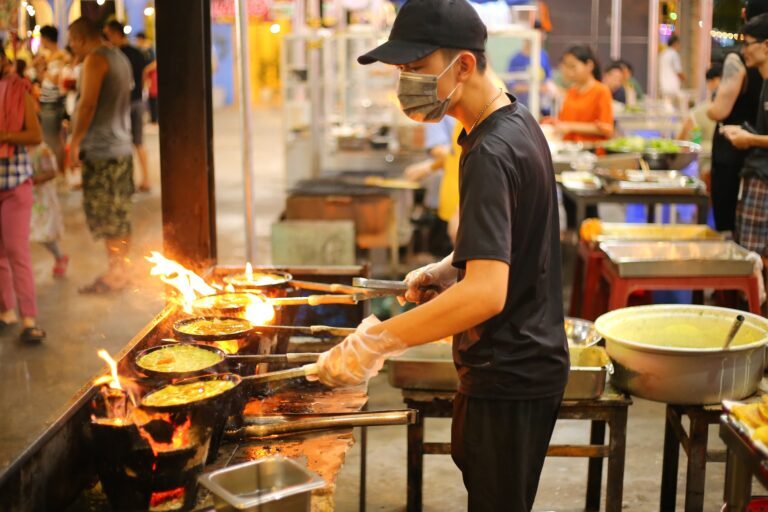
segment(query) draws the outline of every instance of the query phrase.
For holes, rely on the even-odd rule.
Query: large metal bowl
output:
[[[619,388],[639,397],[671,404],[714,404],[726,399],[742,399],[755,393],[764,371],[766,344],[768,340],[768,320],[756,315],[729,309],[706,306],[678,305],[654,305],[625,308],[602,315],[595,322],[596,329],[605,340],[607,351],[614,364],[613,383]],[[721,348],[737,314],[743,314],[747,318],[728,351]]]

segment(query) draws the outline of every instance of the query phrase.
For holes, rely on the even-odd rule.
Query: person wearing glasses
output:
[[[768,258],[768,82],[765,81],[768,76],[768,14],[762,14],[751,19],[742,29],[744,41],[741,49],[746,67],[758,69],[763,80],[756,121],[754,128],[730,125],[721,128],[723,134],[736,148],[749,151],[740,174],[741,182],[736,213],[735,240],[744,247],[757,253],[764,258]]]

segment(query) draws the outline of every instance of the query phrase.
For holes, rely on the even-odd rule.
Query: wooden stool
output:
[[[676,506],[677,480],[680,447],[682,446],[688,458],[686,476],[684,511],[689,512],[703,512],[703,504],[707,462],[726,462],[726,454],[725,450],[707,451],[709,425],[718,423],[722,410],[721,405],[703,406],[691,406],[667,405],[666,412],[664,446],[660,504],[660,512],[674,511]],[[683,416],[688,416],[690,421],[689,432],[685,431],[682,421]]]
[[[737,276],[653,277],[620,277],[615,266],[608,259],[604,259],[602,266],[602,276],[607,282],[609,286],[608,311],[626,307],[630,296],[633,292],[641,290],[677,290],[681,289],[692,290],[714,289],[719,290],[741,290],[747,295],[750,312],[761,315],[758,278],[754,275]]]
[[[546,455],[554,457],[584,457],[589,459],[587,476],[586,511],[598,511],[600,507],[603,458],[608,458],[606,494],[606,512],[620,512],[622,507],[626,443],[626,428],[628,408],[633,402],[627,395],[617,392],[609,385],[602,396],[594,400],[563,401],[557,419],[590,420],[590,444],[580,445],[550,445]],[[450,442],[424,442],[424,417],[447,418],[452,417],[453,392],[403,390],[403,398],[406,406],[418,410],[417,422],[408,426],[407,512],[418,512],[422,510],[423,464],[423,455],[450,454],[451,448]],[[609,443],[605,444],[606,424],[610,428]]]

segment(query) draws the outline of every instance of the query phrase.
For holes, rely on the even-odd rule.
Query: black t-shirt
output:
[[[763,81],[758,71],[753,68],[747,68],[743,92],[737,98],[727,118],[720,122],[713,135],[712,146],[712,161],[720,166],[741,168],[749,151],[736,149],[719,131],[721,125],[741,125],[746,122],[754,126],[756,122],[756,116],[760,93]],[[743,59],[739,53],[735,51],[734,55],[741,60],[743,65]]]
[[[455,266],[463,270],[469,260],[498,260],[510,264],[507,286],[507,298],[502,312],[481,325],[454,337],[453,352],[460,379],[460,392],[473,397],[492,399],[532,399],[562,394],[567,381],[569,361],[563,318],[559,224],[555,175],[548,145],[539,126],[528,110],[511,95],[512,104],[495,111],[468,135],[463,130],[458,141],[462,148],[460,164],[460,220],[453,260]]]
[[[144,69],[148,63],[145,53],[131,45],[125,45],[120,47],[121,50],[128,59],[131,65],[134,81],[131,91],[131,101],[140,101],[142,98],[142,77]]]
[[[742,175],[745,176],[757,176],[768,181],[768,149],[764,148],[756,147],[750,150],[745,160]],[[755,129],[759,135],[768,135],[768,81],[764,81],[762,87],[756,119]]]

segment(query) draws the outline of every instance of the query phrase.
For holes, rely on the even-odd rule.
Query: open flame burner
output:
[[[126,416],[114,417],[116,403],[125,404],[117,399],[115,389],[100,394],[103,399],[97,398],[90,426],[94,461],[103,488],[112,509],[118,511],[148,510],[153,511],[189,510],[194,506],[197,492],[197,477],[202,470],[208,453],[214,428],[210,421],[205,421],[196,409],[174,413],[159,413],[149,412],[137,407],[129,407]]]

